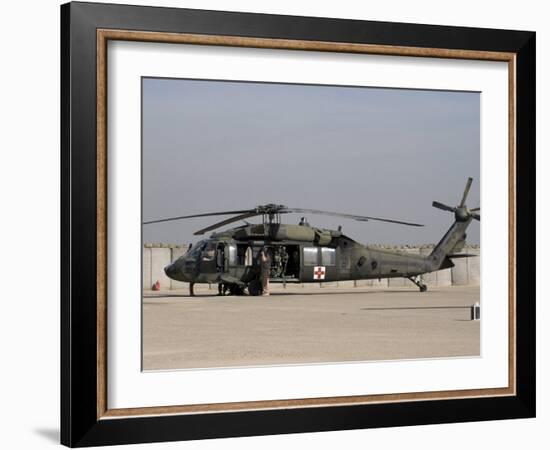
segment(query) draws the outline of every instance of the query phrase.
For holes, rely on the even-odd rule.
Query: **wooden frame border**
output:
[[[97,419],[149,415],[205,413],[284,408],[312,407],[428,400],[458,399],[472,397],[489,397],[515,395],[516,391],[515,369],[516,365],[515,317],[515,206],[516,202],[515,189],[515,53],[362,44],[276,39],[248,38],[244,37],[104,29],[97,29],[97,216],[97,255],[98,259],[97,278],[98,305],[97,332],[98,371],[97,376]],[[154,407],[107,409],[107,369],[106,365],[107,335],[106,280],[107,276],[106,247],[106,214],[107,116],[106,112],[107,98],[107,42],[110,40],[200,45],[208,45],[256,48],[391,55],[396,56],[444,58],[508,62],[509,82],[509,278],[509,386],[505,388],[479,389],[372,395],[366,395],[257,401]]]

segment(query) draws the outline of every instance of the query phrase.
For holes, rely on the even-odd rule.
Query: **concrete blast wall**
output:
[[[164,274],[164,267],[179,258],[187,252],[189,245],[145,244],[143,250],[142,268],[143,290],[150,290],[158,280],[161,290],[178,289],[188,289],[188,283],[171,280]],[[422,280],[430,287],[443,287],[455,285],[480,285],[480,256],[464,258],[457,258],[453,259],[455,267],[423,275]],[[311,287],[339,287],[343,288],[364,287],[382,288],[387,287],[414,287],[414,284],[407,279],[401,278],[390,278],[392,279],[345,281],[326,283],[313,283],[301,285]],[[433,249],[433,245],[423,245],[419,246],[406,245],[402,246],[379,246],[383,248],[396,249],[406,252],[428,255]],[[480,255],[479,246],[466,246],[461,253]]]
[[[478,285],[480,282],[480,256],[475,257],[460,258],[454,259],[455,267],[451,268],[452,278],[452,285]],[[473,248],[469,247],[464,249],[461,253],[475,254],[479,255],[479,248]]]
[[[186,253],[189,246],[185,245],[146,244],[143,248],[142,270],[143,290],[151,290],[153,286],[158,280],[161,290],[178,289],[188,288],[188,283],[185,283],[172,280],[165,275],[164,268],[179,257]]]
[[[451,273],[452,269],[445,269],[438,271],[429,273],[422,276],[423,280],[427,286],[440,287],[452,286],[452,277]],[[430,245],[426,246],[420,246],[420,254],[426,256],[430,254],[433,250],[433,246]]]

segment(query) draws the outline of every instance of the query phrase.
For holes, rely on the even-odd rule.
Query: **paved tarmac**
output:
[[[233,296],[217,297],[213,291],[196,291],[197,297],[189,297],[187,291],[145,292],[143,302],[143,369],[148,370],[269,365],[442,357],[475,356],[480,355],[480,321],[470,321],[470,305],[479,301],[479,286],[463,287],[433,288],[423,294],[412,288],[379,289],[367,288],[293,288],[288,285],[286,290],[274,288],[270,297]]]

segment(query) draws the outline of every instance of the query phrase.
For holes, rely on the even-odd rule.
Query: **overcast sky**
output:
[[[327,228],[342,226],[347,235],[363,243],[418,244],[437,242],[452,223],[452,214],[431,207],[433,199],[453,206],[459,203],[468,176],[475,178],[467,203],[471,207],[479,206],[480,148],[480,93],[371,88],[143,78],[143,221],[211,211],[251,208],[260,204],[272,203],[425,223],[424,229],[371,221],[366,223],[321,216],[307,216],[312,225]],[[197,242],[193,232],[223,218],[210,217],[143,226],[143,242],[183,243]],[[468,243],[479,243],[479,223],[474,221],[468,231]],[[297,223],[301,216],[293,214],[284,217],[284,222]]]

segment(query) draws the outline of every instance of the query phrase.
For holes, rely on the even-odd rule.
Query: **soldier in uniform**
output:
[[[260,260],[261,277],[262,285],[262,296],[269,296],[269,280],[271,265],[271,255],[269,249],[265,246],[260,252],[259,258]]]

